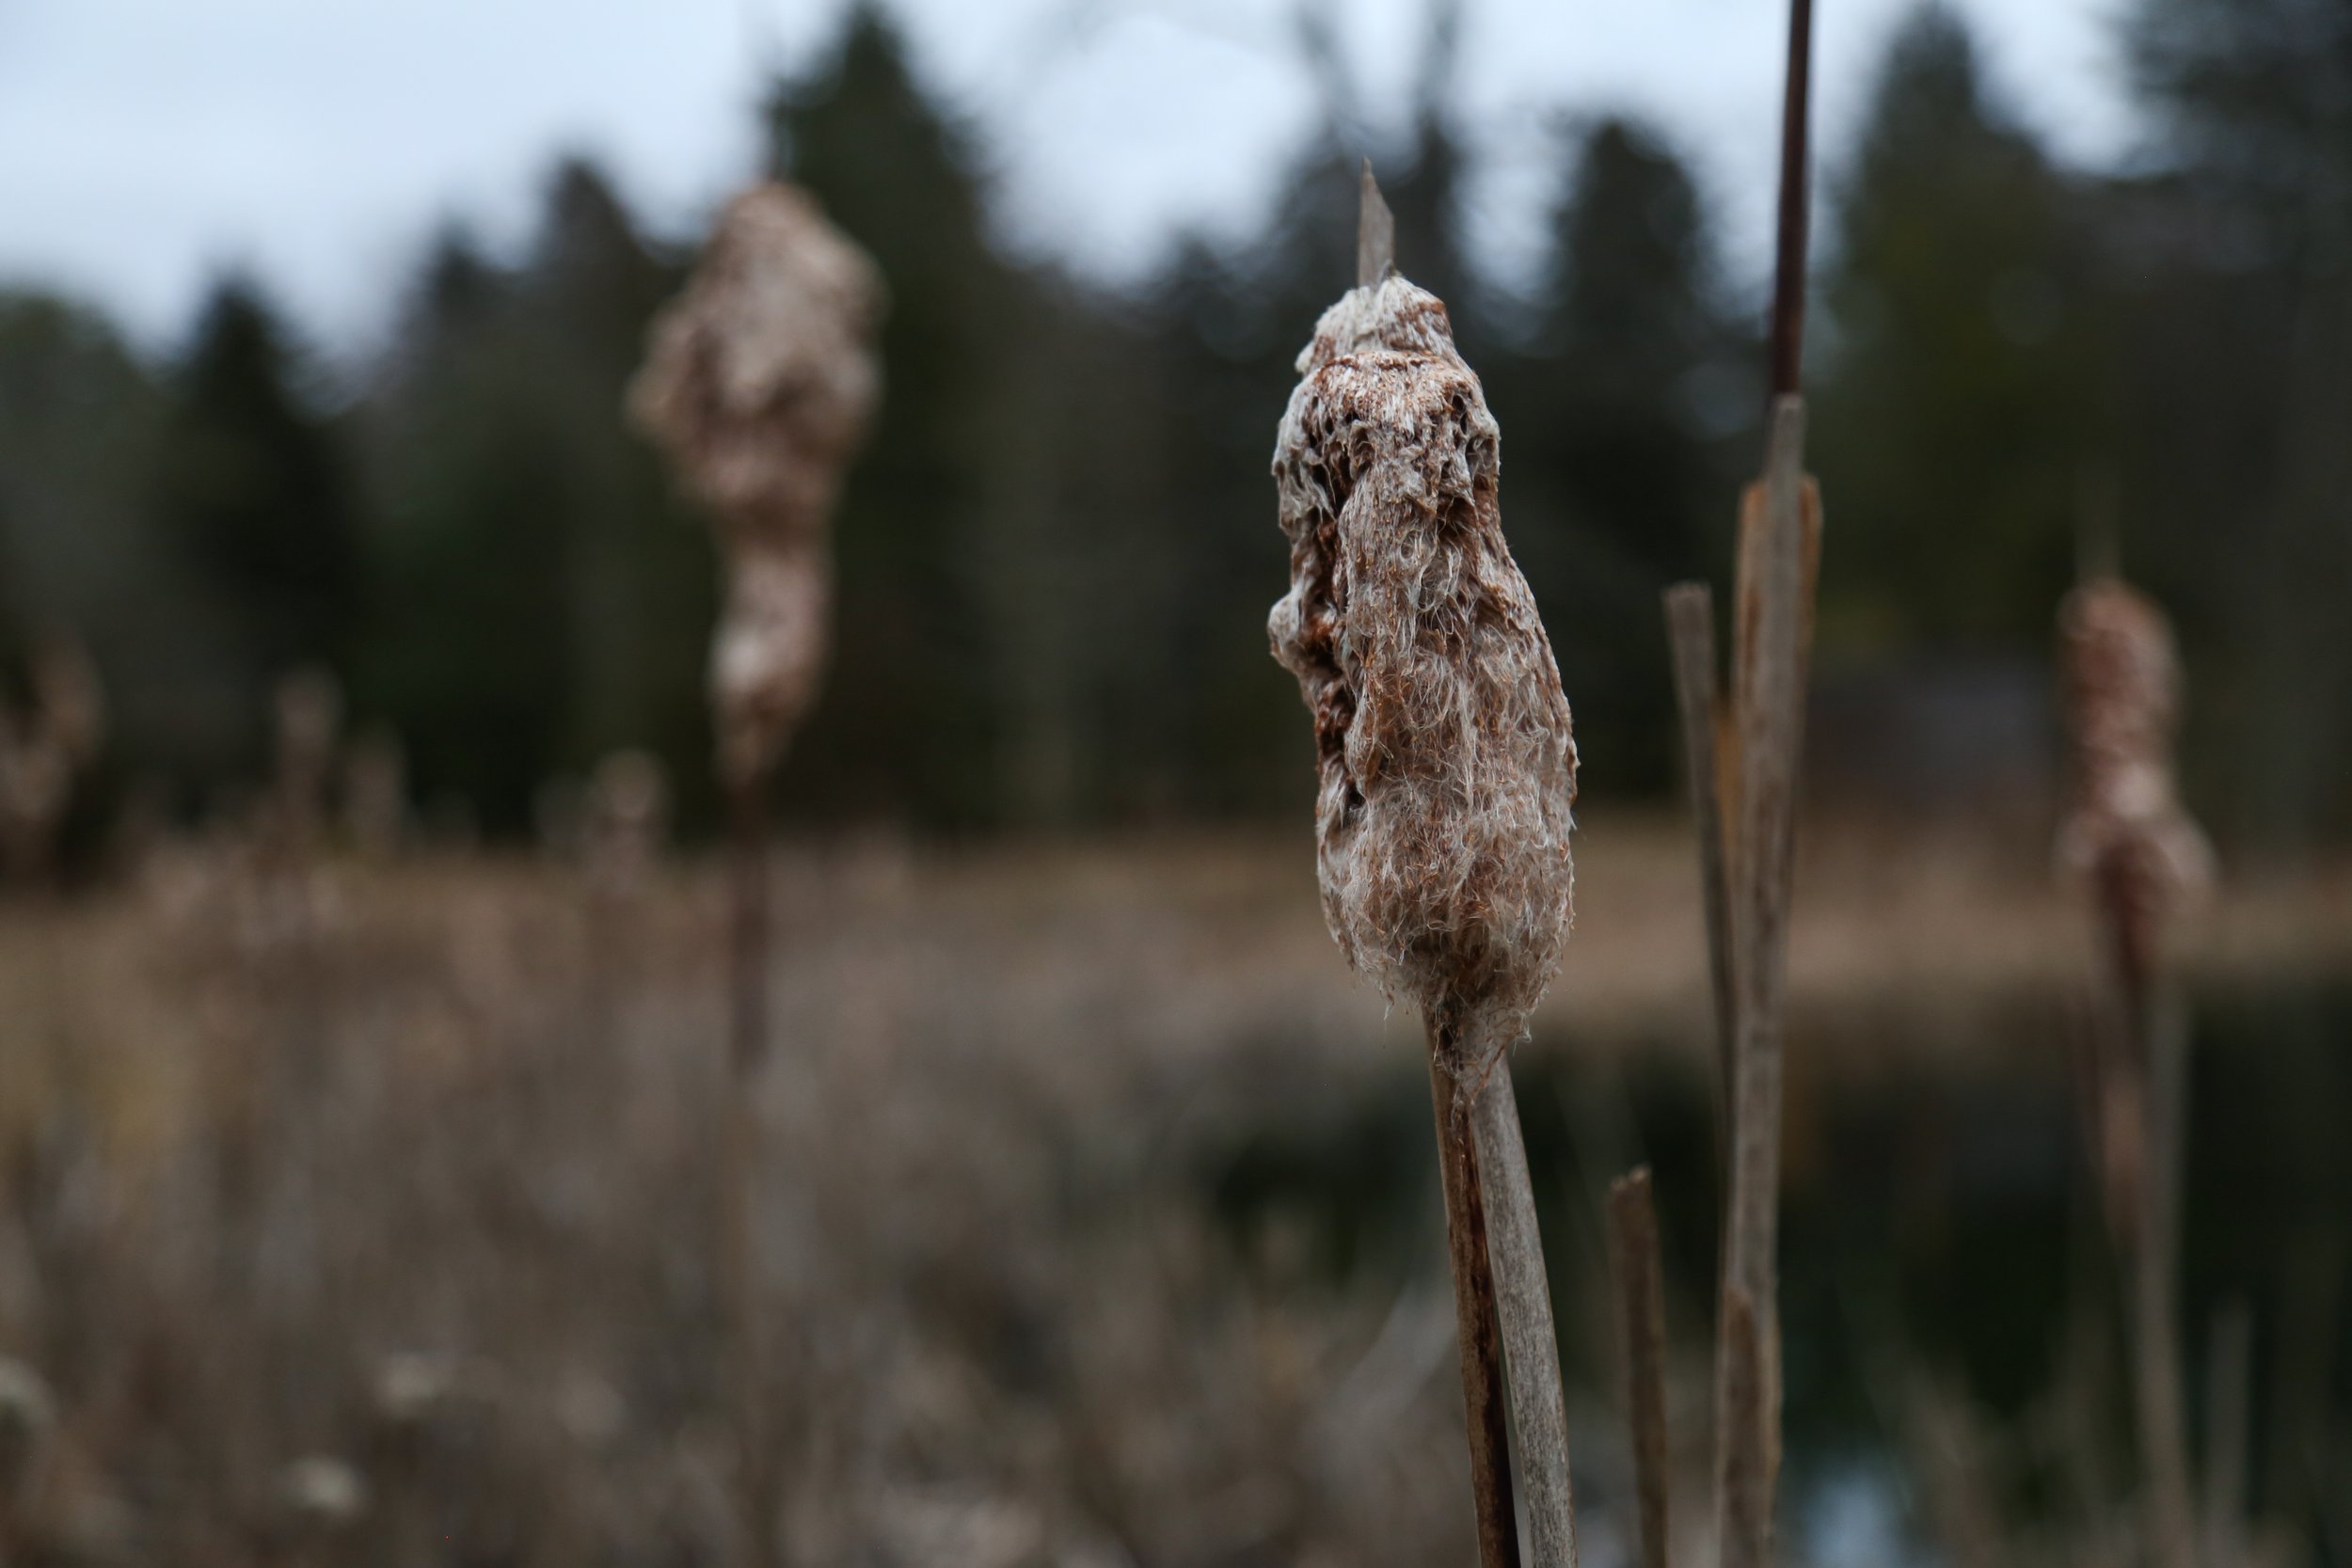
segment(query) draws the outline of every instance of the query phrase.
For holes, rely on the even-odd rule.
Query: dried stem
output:
[[[1566,1426],[1557,1340],[1543,1249],[1507,1052],[1495,1059],[1472,1102],[1473,1132],[1488,1204],[1488,1253],[1497,1286],[1497,1306],[1518,1445],[1519,1482],[1525,1495],[1534,1568],[1574,1568],[1576,1554]]]
[[[1791,0],[1782,136],[1775,284],[1771,328],[1772,391],[1775,401],[1800,390],[1809,211],[1808,152],[1811,0]]]
[[[1685,582],[1666,589],[1663,598],[1684,745],[1687,778],[1700,855],[1703,899],[1717,1041],[1719,1085],[1726,1123],[1725,1148],[1729,1147],[1728,1120],[1733,1105],[1732,1071],[1735,1005],[1729,928],[1727,853],[1724,830],[1726,783],[1736,783],[1736,744],[1717,745],[1723,719],[1719,698],[1712,591],[1704,582]]]
[[[1738,818],[1729,870],[1731,960],[1735,1000],[1731,1158],[1719,1337],[1717,1450],[1718,1524],[1725,1568],[1761,1568],[1771,1560],[1772,1513],[1778,1468],[1780,1396],[1776,1263],[1787,942],[1792,865],[1794,804],[1803,742],[1804,699],[1820,522],[1818,498],[1803,472],[1803,400],[1787,396],[1777,402],[1764,479],[1746,492],[1741,520],[1733,691],[1739,763]],[[1752,1373],[1756,1385],[1753,1400],[1740,1396],[1734,1381]],[[1744,1299],[1743,1311],[1732,1311],[1735,1291]]]
[[[2182,1382],[2176,1288],[2179,1256],[2179,1192],[2183,1152],[2188,1041],[2185,1017],[2175,999],[2158,994],[2129,1009],[2147,1025],[2146,1161],[2137,1234],[2132,1239],[2137,1408],[2145,1473],[2145,1522],[2153,1560],[2162,1568],[2195,1568],[2196,1540]]]
[[[735,1391],[739,1549],[746,1568],[773,1568],[779,1560],[776,1538],[780,1470],[771,1420],[771,1385],[760,1277],[755,1198],[762,1144],[756,1084],[768,1053],[769,871],[765,779],[739,780],[732,787],[729,1052],[719,1198],[720,1246]]]
[[[1626,1360],[1642,1568],[1667,1568],[1669,1561],[1669,1442],[1664,1388],[1664,1333],[1661,1258],[1650,1171],[1644,1165],[1613,1182],[1608,1192],[1609,1243],[1620,1308],[1620,1324]]]
[[[2203,1495],[2204,1568],[2238,1568],[2244,1558],[2249,1464],[2252,1319],[2245,1299],[2231,1300],[2216,1315],[2209,1338],[2204,1491]]]
[[[1517,1568],[1520,1561],[1508,1455],[1502,1364],[1478,1153],[1456,1086],[1461,1045],[1455,1026],[1433,1014],[1428,1022],[1430,1077],[1447,1225],[1481,1568]]]

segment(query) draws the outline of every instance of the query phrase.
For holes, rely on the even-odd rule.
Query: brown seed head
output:
[[[2173,739],[2179,706],[2179,667],[2170,627],[2155,604],[2120,580],[2103,577],[2070,593],[2060,609],[2061,676],[2072,754],[2073,794],[2059,840],[2060,864],[2093,883],[2130,980],[2146,979],[2165,924],[2185,896],[2201,890],[2211,880],[2211,849],[2179,801],[2173,768]]]
[[[1444,305],[1426,292],[1394,276],[1346,294],[1320,322],[1279,430],[1274,464],[1281,525],[1291,543],[1292,588],[1269,619],[1275,657],[1296,676],[1315,725],[1319,767],[1318,863],[1327,920],[1344,955],[1394,1000],[1409,1000],[1459,1024],[1467,1063],[1511,1044],[1559,967],[1572,915],[1571,817],[1577,761],[1567,702],[1533,597],[1505,544],[1499,518],[1499,434],[1477,378],[1455,351]]]
[[[871,344],[883,305],[880,275],[868,257],[825,219],[813,198],[790,185],[768,182],[739,196],[723,214],[691,285],[654,322],[646,360],[630,391],[631,409],[639,423],[669,453],[689,487],[718,513],[727,530],[816,534],[822,530],[849,457],[864,434],[879,392],[879,371]]]
[[[880,383],[872,343],[883,303],[879,273],[865,253],[830,225],[804,192],[773,182],[755,187],[729,204],[690,288],[656,320],[645,363],[630,393],[635,418],[669,453],[690,489],[717,512],[729,581],[709,665],[723,775],[739,785],[766,774],[815,697],[829,627],[830,577],[825,527],[848,461],[870,420]]]

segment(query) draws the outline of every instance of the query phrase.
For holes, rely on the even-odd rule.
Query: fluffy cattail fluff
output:
[[[2142,989],[2153,979],[2167,922],[2184,901],[2211,881],[2211,855],[2205,840],[2178,800],[2171,748],[2178,712],[2179,672],[2172,637],[2163,612],[2142,594],[2112,578],[2090,580],[2070,594],[2061,608],[2062,680],[2073,756],[2073,799],[2058,843],[2061,866],[2088,879],[2100,902],[2124,984]]]
[[[789,186],[771,182],[739,196],[723,215],[691,285],[655,321],[646,361],[630,393],[633,416],[673,458],[688,488],[717,514],[729,578],[727,600],[714,641],[711,671],[723,772],[733,782],[757,777],[771,766],[814,697],[825,643],[830,586],[825,527],[850,455],[865,432],[879,392],[879,371],[871,346],[883,301],[879,274],[866,255],[827,222],[812,198]]]
[[[1467,1066],[1515,1041],[1562,961],[1572,916],[1571,815],[1577,761],[1568,705],[1534,599],[1505,544],[1499,518],[1499,431],[1475,375],[1456,352],[1442,302],[1393,275],[1350,293],[1322,317],[1280,426],[1274,464],[1281,527],[1291,542],[1292,589],[1271,612],[1274,655],[1296,677],[1315,725],[1319,767],[1318,863],[1326,919],[1351,966],[1371,975],[1391,1001],[1410,1001],[1456,1025]]]

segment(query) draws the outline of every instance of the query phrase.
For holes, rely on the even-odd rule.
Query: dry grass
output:
[[[334,866],[318,885],[258,881],[227,853],[180,849],[134,892],[0,906],[0,1348],[47,1379],[59,1415],[15,1521],[52,1560],[608,1563],[719,1561],[726,1539],[728,1444],[709,1244],[710,1113],[722,1087],[723,888],[713,867],[661,867],[632,893],[523,859]],[[780,856],[776,1058],[761,1093],[774,1159],[762,1191],[764,1284],[781,1323],[788,1540],[812,1562],[1422,1563],[1459,1556],[1468,1535],[1443,1291],[1433,1275],[1383,1300],[1219,1230],[1199,1188],[1200,1155],[1245,1128],[1293,1123],[1407,1062],[1418,1034],[1333,963],[1308,854],[1285,835],[921,853],[885,841]],[[1936,1019],[1946,1000],[2067,988],[2083,970],[2081,922],[2031,864],[2006,865],[1961,839],[1919,849],[1816,839],[1804,864],[1792,979],[1798,1015],[1880,1007]],[[1712,1052],[1694,873],[1672,819],[1592,813],[1581,843],[1584,918],[1536,1050]],[[2352,963],[2352,865],[2309,882],[2223,892],[2201,964],[2209,982],[2334,971]],[[1837,1030],[1816,1070],[1856,1074],[1978,1037],[1948,1029]]]

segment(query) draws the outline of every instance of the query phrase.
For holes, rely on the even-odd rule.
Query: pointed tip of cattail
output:
[[[1394,218],[1376,182],[1370,158],[1366,156],[1361,165],[1359,194],[1359,214],[1357,256],[1357,282],[1359,287],[1375,286],[1394,271]]]

